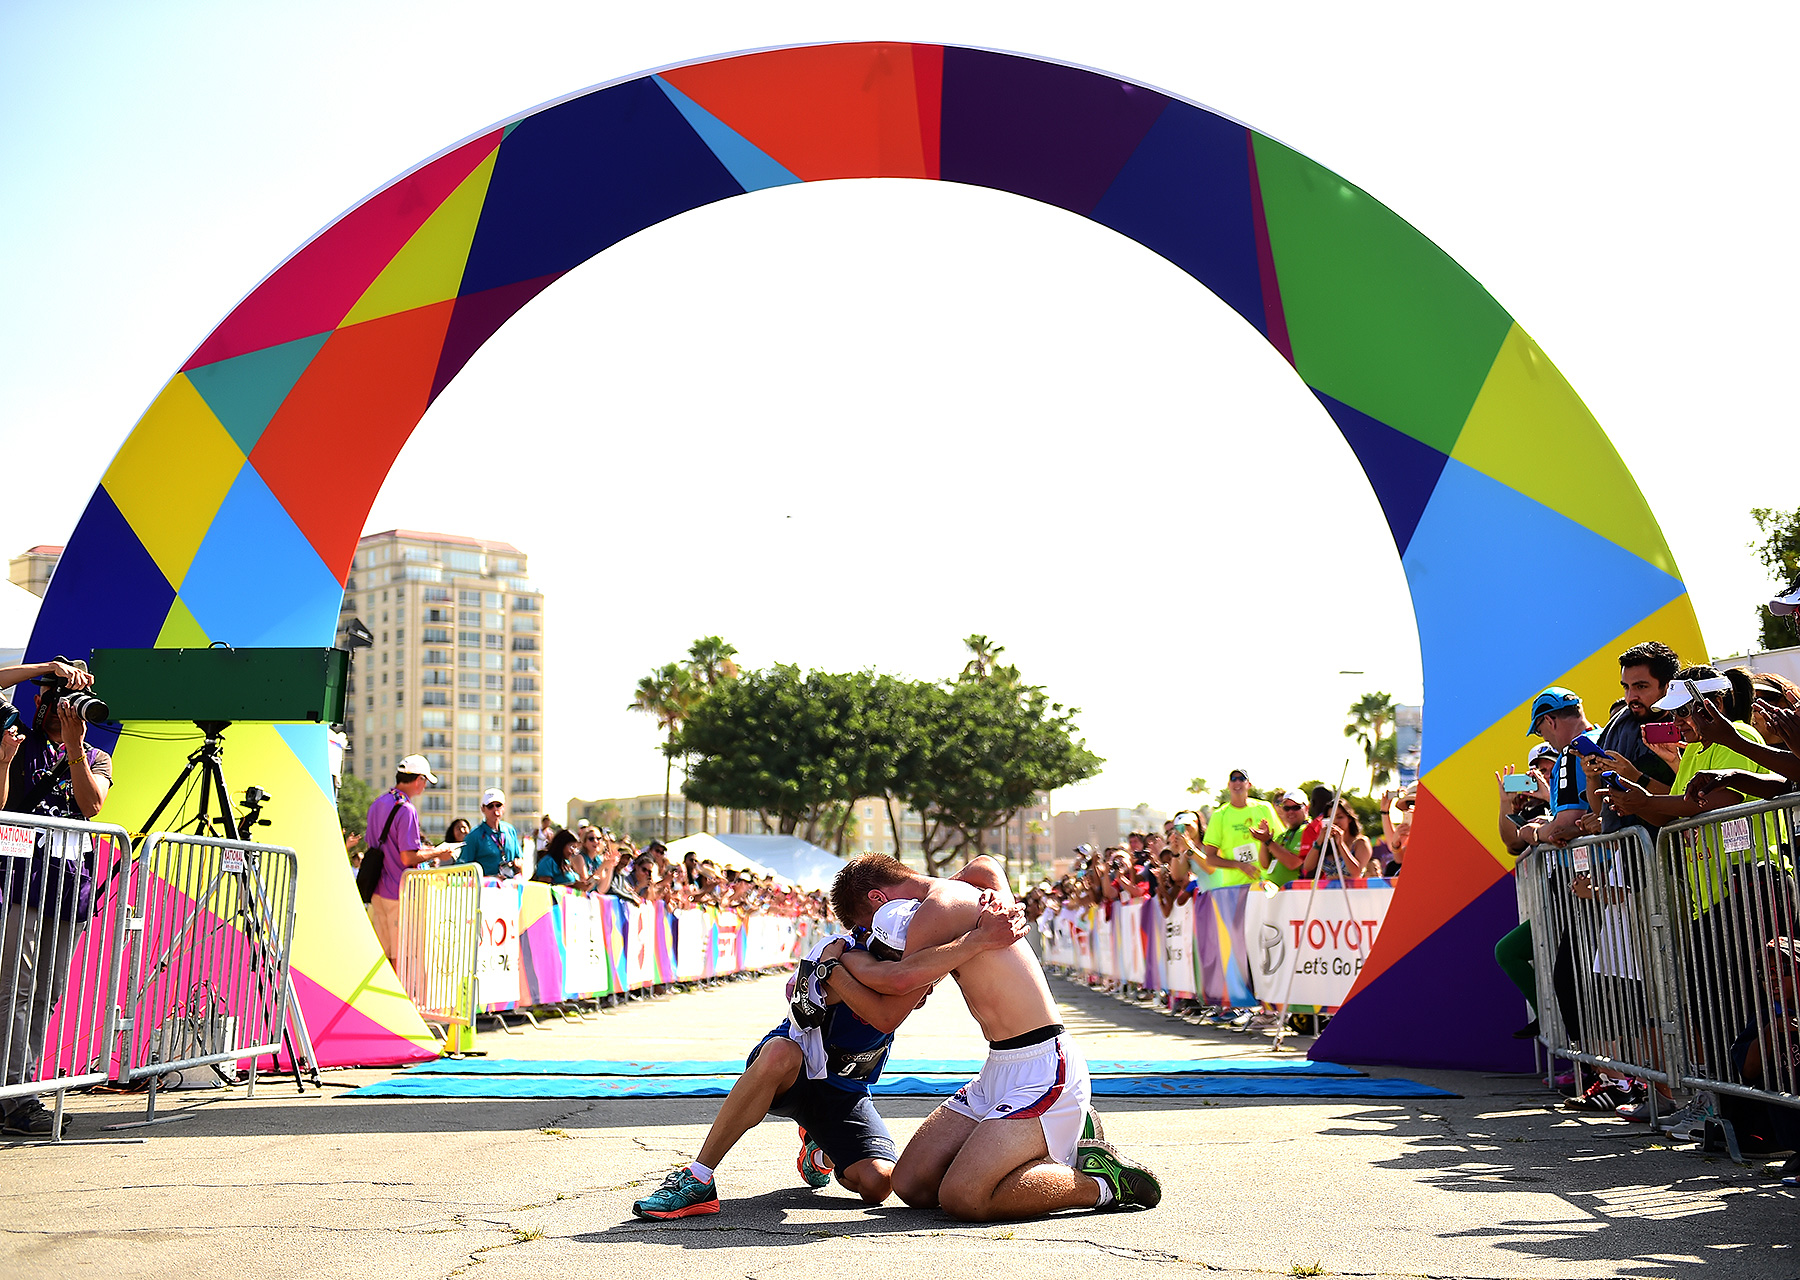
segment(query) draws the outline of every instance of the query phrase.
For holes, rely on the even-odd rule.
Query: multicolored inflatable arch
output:
[[[1492,965],[1491,944],[1515,920],[1509,860],[1495,838],[1492,769],[1524,754],[1527,702],[1545,684],[1570,685],[1604,707],[1616,685],[1612,656],[1636,639],[1657,636],[1685,653],[1704,653],[1693,612],[1662,534],[1628,471],[1574,391],[1515,320],[1453,260],[1379,201],[1291,148],[1204,107],[1114,76],[1027,56],[952,46],[868,43],[795,47],[710,59],[610,83],[534,110],[450,148],[362,201],[285,261],[223,320],[161,391],[114,459],[74,531],[31,638],[32,658],[109,646],[329,646],[357,539],[388,465],[448,382],[507,319],[571,269],[635,232],[699,206],[776,185],[871,176],[982,185],[1058,206],[1129,236],[1195,277],[1267,338],[1317,397],[1361,462],[1391,527],[1411,589],[1421,641],[1428,713],[1416,842],[1391,915],[1355,992],[1319,1048],[1335,1059],[1490,1067],[1516,1064],[1517,997]],[[297,983],[324,1063],[393,1061],[430,1054],[431,1041],[376,950],[337,839],[323,728],[242,726],[227,735],[229,776],[273,792],[271,837],[303,851]],[[122,738],[106,817],[130,827],[143,821],[191,744]],[[1498,586],[1508,553],[1581,565],[1581,597],[1570,608],[1532,609]]]

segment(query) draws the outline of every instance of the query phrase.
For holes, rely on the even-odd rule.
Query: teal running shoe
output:
[[[1078,1140],[1074,1166],[1077,1171],[1103,1182],[1112,1190],[1113,1199],[1106,1208],[1144,1207],[1153,1209],[1161,1200],[1160,1182],[1146,1167],[1122,1155],[1106,1142],[1094,1140]]]
[[[807,1135],[805,1129],[800,1129],[802,1143],[796,1162],[797,1171],[808,1186],[817,1189],[829,1185],[832,1175],[832,1167],[827,1156]]]
[[[662,1220],[717,1213],[720,1207],[715,1183],[703,1183],[684,1166],[669,1173],[657,1191],[633,1204],[632,1210],[635,1217]]]

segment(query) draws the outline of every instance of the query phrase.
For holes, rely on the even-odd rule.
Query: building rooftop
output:
[[[43,544],[29,548],[21,555],[49,555],[60,556],[65,548],[60,545],[51,545]]]
[[[510,543],[486,540],[460,535],[403,529],[392,529],[386,531],[366,533],[359,538],[359,546],[378,540],[401,539],[481,548],[486,551],[525,554]]]

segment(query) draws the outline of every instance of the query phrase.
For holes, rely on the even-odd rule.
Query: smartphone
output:
[[[1527,774],[1509,774],[1503,778],[1503,790],[1507,793],[1534,793],[1538,788],[1538,780],[1535,775]]]
[[[1608,770],[1600,774],[1601,780],[1608,789],[1622,789],[1619,776],[1615,771]]]
[[[1570,746],[1577,754],[1585,756],[1603,755],[1604,751],[1592,740],[1584,736],[1578,736],[1572,740]]]
[[[1642,740],[1646,743],[1657,743],[1672,744],[1681,742],[1680,726],[1671,721],[1648,723],[1642,726]]]

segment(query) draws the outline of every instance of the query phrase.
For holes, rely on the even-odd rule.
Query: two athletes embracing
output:
[[[950,880],[919,875],[891,856],[871,853],[850,861],[833,882],[833,912],[854,934],[820,943],[801,964],[791,987],[789,1016],[754,1048],[694,1162],[671,1173],[658,1191],[633,1205],[637,1217],[672,1218],[719,1211],[714,1171],[742,1134],[769,1114],[796,1119],[802,1132],[797,1168],[809,1185],[824,1186],[832,1177],[873,1205],[893,1193],[915,1208],[939,1207],[961,1221],[1024,1219],[1072,1208],[1155,1207],[1161,1188],[1152,1172],[1112,1148],[1091,1108],[1087,1063],[1061,1024],[1039,964],[1023,938],[1025,925],[1000,868],[988,857],[977,858]],[[990,1048],[981,1072],[928,1117],[900,1155],[868,1094],[891,1050],[894,1031],[946,974],[953,975]]]

